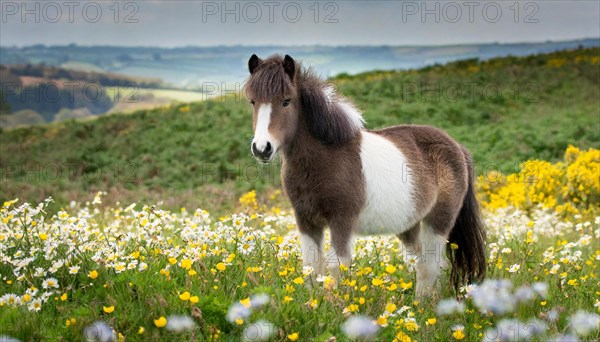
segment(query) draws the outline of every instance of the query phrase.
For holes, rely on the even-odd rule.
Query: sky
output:
[[[55,45],[77,44],[82,45],[144,46],[161,47],[237,45],[446,45],[456,44],[554,41],[600,37],[600,1],[590,0],[556,1],[552,0],[536,1],[333,1],[163,1],[20,1],[0,0],[0,46],[23,46],[36,44]]]

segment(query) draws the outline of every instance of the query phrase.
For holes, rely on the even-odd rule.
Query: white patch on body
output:
[[[360,156],[362,165],[362,170],[365,182],[365,204],[359,215],[359,224],[358,233],[366,235],[377,234],[397,234],[407,231],[416,223],[415,214],[414,186],[410,168],[406,158],[393,142],[379,135],[363,131],[362,136]]]
[[[256,127],[253,142],[256,146],[259,151],[263,151],[266,147],[268,142],[270,143],[274,151],[277,149],[278,143],[271,135],[269,131],[270,120],[271,118],[272,106],[269,102],[268,104],[261,104],[258,110]]]

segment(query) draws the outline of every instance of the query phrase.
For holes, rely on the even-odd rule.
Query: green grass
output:
[[[200,206],[226,211],[235,206],[234,198],[244,191],[274,189],[280,186],[277,165],[259,169],[248,150],[251,137],[251,108],[243,98],[229,97],[163,109],[142,111],[129,115],[109,115],[90,121],[77,121],[0,131],[1,201],[18,197],[23,200],[40,201],[51,194],[56,200],[57,206],[64,206],[72,200],[85,200],[98,190],[108,190],[112,202],[144,201],[151,202],[163,200],[169,208]],[[498,58],[483,62],[472,60],[408,71],[372,72],[349,77],[341,76],[333,80],[340,93],[351,98],[364,113],[368,129],[408,123],[433,125],[446,130],[473,152],[478,173],[498,169],[506,174],[517,171],[519,162],[535,158],[557,161],[567,146],[573,144],[583,148],[600,147],[600,87],[599,48],[594,48],[525,57]]]

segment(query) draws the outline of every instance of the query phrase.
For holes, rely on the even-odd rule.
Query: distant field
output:
[[[105,72],[101,68],[93,64],[89,63],[74,61],[70,61],[60,65],[60,67],[73,70],[89,72]]]
[[[173,100],[180,102],[192,102],[203,101],[207,99],[207,95],[200,92],[194,91],[179,90],[163,89],[140,89],[139,91],[140,95],[151,95],[157,98],[163,98]]]
[[[71,119],[88,119],[111,112],[130,112],[135,110],[156,108],[173,102],[173,98],[188,101],[197,100],[197,97],[179,95],[172,91],[164,91],[168,86],[158,78],[136,77],[106,72],[88,63],[70,61],[70,69],[40,64],[26,64],[0,65],[0,127],[6,128],[46,123]],[[140,91],[140,89],[155,89],[156,91]]]
[[[183,90],[163,89],[149,89],[145,88],[131,89],[126,89],[114,87],[107,87],[107,91],[114,94],[120,91],[126,98],[117,99],[112,109],[107,114],[120,113],[129,113],[141,110],[148,110],[158,108],[163,108],[178,103],[182,103],[203,101],[207,99],[208,95],[199,92]]]

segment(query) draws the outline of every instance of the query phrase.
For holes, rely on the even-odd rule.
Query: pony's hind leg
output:
[[[458,215],[460,208],[456,203],[462,203],[460,199],[441,195],[438,198],[438,202],[427,215],[422,222],[419,236],[420,244],[423,250],[421,253],[421,259],[416,266],[417,274],[417,282],[416,291],[418,296],[422,296],[428,294],[432,291],[439,292],[440,288],[440,273],[447,263],[446,255],[445,253],[449,235]],[[461,193],[462,189],[456,186],[456,191],[451,193]]]
[[[421,247],[420,257],[415,266],[417,275],[416,291],[417,297],[421,297],[435,293],[439,294],[441,288],[440,283],[440,274],[446,262],[444,253],[447,242],[447,238],[443,235],[438,234],[430,224],[423,220],[421,225],[419,237],[419,243]]]
[[[402,233],[397,235],[402,242],[403,246],[403,259],[405,264],[414,266],[418,258],[418,254],[420,251],[419,239],[420,227],[420,221],[410,229]]]
[[[444,250],[446,243],[446,238],[442,235],[437,234],[431,225],[424,221],[414,226],[406,232],[399,235],[404,245],[405,253],[404,258],[406,263],[413,266],[416,271],[416,296],[419,298],[439,292],[440,288],[439,277],[442,269],[445,263],[444,254]]]

